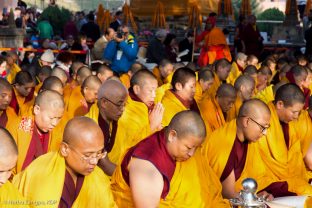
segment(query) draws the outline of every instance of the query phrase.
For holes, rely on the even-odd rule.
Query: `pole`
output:
[[[196,27],[194,27],[193,36],[193,41],[192,54],[192,59],[191,59],[193,63],[194,61],[194,53],[195,47],[196,33]]]

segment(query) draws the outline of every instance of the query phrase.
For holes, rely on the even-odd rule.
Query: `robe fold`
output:
[[[207,158],[211,167],[216,173],[217,177],[221,179],[223,173],[225,169],[231,153],[236,137],[237,126],[236,125],[236,118],[230,122],[226,124],[222,127],[212,133],[203,145],[202,152],[203,156]],[[253,178],[257,181],[258,185],[258,190],[262,190],[268,186],[272,183],[278,181],[277,177],[276,177],[267,169],[262,160],[259,153],[259,149],[258,142],[253,143],[248,143],[247,152],[244,167],[240,173],[240,177],[236,180],[235,185],[235,191],[240,192],[238,191],[242,190],[241,183],[244,179],[249,177]],[[216,148],[221,147],[223,148]]]
[[[279,180],[286,180],[288,184],[288,190],[299,195],[312,195],[312,186],[308,182],[308,176],[303,159],[301,147],[301,140],[298,136],[296,124],[295,122],[288,122],[289,127],[288,129],[289,143],[288,148],[286,144],[285,136],[276,111],[273,103],[269,103],[269,107],[271,112],[270,128],[268,130],[267,134],[263,139],[259,140],[260,154],[265,164],[273,173]]]
[[[226,121],[228,122],[232,120],[237,118],[239,111],[240,107],[242,106],[243,102],[239,96],[237,96],[233,106],[227,113]]]
[[[226,79],[227,83],[228,83],[234,86],[234,84],[237,78],[242,74],[243,70],[243,68],[238,65],[236,61],[233,61],[232,65],[231,66],[231,70],[228,77],[227,76],[227,81]]]
[[[65,179],[66,166],[64,157],[61,156],[59,152],[52,152],[38,158],[24,171],[14,177],[13,182],[18,188],[21,193],[31,202],[36,203],[40,203],[30,207],[46,208],[49,207],[54,208],[58,208],[62,196]],[[110,182],[101,169],[97,167],[95,167],[94,171],[88,175],[84,177],[83,183],[79,193],[73,204],[72,208],[95,207],[101,207],[106,208],[116,207],[110,188]]]
[[[9,83],[13,84],[14,81],[17,73],[22,70],[21,69],[15,62],[10,69],[9,72],[9,73],[6,78]]]
[[[14,110],[16,114],[16,115],[23,116],[27,115],[29,113],[29,109],[31,105],[32,107],[34,103],[34,98],[33,94],[34,92],[34,88],[33,90],[28,97],[23,97],[19,95],[17,91],[13,88],[12,95],[12,99],[10,105]]]
[[[218,74],[214,74],[214,81],[212,85],[207,92],[207,94],[208,94],[210,98],[214,98],[216,95],[216,93],[218,89],[222,83],[222,82],[217,75]]]
[[[92,119],[100,126],[102,130],[104,135],[105,145],[106,151],[108,151],[108,156],[111,162],[115,164],[119,164],[122,156],[126,150],[124,144],[126,139],[123,129],[126,128],[122,126],[119,121],[117,122],[116,129],[114,129],[115,133],[115,136],[112,131],[113,129],[108,129],[109,131],[107,132],[107,128],[102,128],[99,122],[101,116],[100,115],[99,109],[97,105],[93,105],[90,110],[88,114],[84,115],[87,117]],[[110,141],[108,141],[107,135],[110,135]]]
[[[130,78],[128,74],[127,73],[123,73],[125,74],[122,74],[119,78],[122,84],[128,89],[130,88]]]
[[[261,100],[267,104],[273,101],[275,98],[274,99],[273,85],[270,85],[263,90],[257,93],[254,97],[255,98],[257,98]]]
[[[65,112],[68,114],[69,118],[77,117],[78,116],[82,116],[88,113],[92,104],[87,103],[83,95],[82,96],[81,88],[79,85],[72,90],[72,92],[68,98],[67,99],[69,100],[64,102],[66,103],[67,102],[68,103],[66,107],[65,105]]]
[[[7,107],[7,109],[1,113],[0,118],[0,126],[4,128],[9,128],[10,125],[14,124],[14,122],[17,118],[17,116],[13,108],[9,107]]]
[[[29,203],[28,202],[22,195],[18,190],[11,182],[7,181],[5,184],[0,187],[0,207],[3,208],[16,208],[14,207],[23,208],[27,208],[29,207]]]

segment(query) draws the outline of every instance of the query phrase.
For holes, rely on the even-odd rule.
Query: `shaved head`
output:
[[[235,89],[232,85],[228,84],[224,83],[226,84],[221,84],[216,93],[217,97],[236,97],[236,93]]]
[[[54,91],[50,90],[45,90],[47,91],[41,91],[43,92],[39,93],[35,100],[35,105],[36,105],[42,108],[50,108],[51,110],[56,108],[60,108],[64,109],[65,103],[64,105],[63,97],[58,93]]]
[[[100,79],[96,76],[94,75],[90,75],[92,76],[87,77],[84,81],[81,87],[83,89],[87,87],[88,88],[100,88],[98,87],[102,84]]]
[[[84,66],[80,68],[79,68],[77,72],[77,81],[79,85],[83,85],[82,84],[87,77],[91,75],[92,75],[92,73],[90,69],[88,67]]]
[[[51,75],[52,76],[58,77],[62,82],[64,87],[66,83],[68,78],[64,70],[60,68],[57,67],[53,69]]]
[[[299,103],[303,104],[305,102],[305,98],[304,95],[302,91],[297,85],[293,84],[284,84],[277,89],[275,96],[275,103],[279,102],[277,101],[282,101],[285,106],[285,107],[289,107],[295,105],[293,104]]]
[[[115,80],[106,80],[101,86],[98,92],[98,100],[99,100],[104,97],[109,98],[116,96],[127,94],[128,94],[128,92],[125,86],[121,83]]]
[[[242,86],[254,87],[255,86],[255,82],[253,78],[247,75],[242,75],[240,76],[236,79],[236,80],[234,84],[234,88],[238,91],[240,90]]]
[[[235,89],[232,85],[228,84],[222,84],[218,89],[216,94],[216,98],[217,102],[222,110],[223,113],[227,113],[233,106],[236,99],[237,94]]]
[[[242,117],[246,116],[255,118],[259,118],[265,114],[266,115],[270,115],[271,113],[269,108],[264,102],[259,99],[251,99],[247,101],[243,103],[243,104],[240,108],[238,115],[238,117]]]
[[[4,90],[4,89],[8,90],[12,90],[13,89],[11,84],[4,78],[0,77],[0,91]]]
[[[203,139],[206,137],[206,130],[204,122],[198,113],[188,110],[187,111],[183,111],[176,114],[169,123],[167,131],[170,130],[174,130],[176,131],[179,138],[182,138],[188,135],[190,135]]]
[[[212,79],[214,79],[214,75],[212,71],[207,69],[205,70],[203,70],[199,71],[198,76],[198,80],[208,81]]]
[[[250,65],[246,66],[246,67],[243,72],[244,75],[249,75],[250,76],[258,74],[257,73],[257,68],[253,65]]]
[[[62,95],[63,95],[63,84],[59,78],[55,76],[51,76],[44,80],[44,81],[40,90],[41,91],[50,90],[55,91]]]
[[[133,87],[134,85],[138,85],[142,87],[145,83],[150,81],[151,80],[157,80],[154,74],[151,72],[145,69],[141,69],[143,70],[140,70],[132,76],[131,80],[130,81],[130,86]]]

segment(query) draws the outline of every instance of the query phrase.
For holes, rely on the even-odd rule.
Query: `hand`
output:
[[[269,192],[263,191],[259,192],[258,195],[257,193],[258,197],[262,197],[265,201],[272,201],[274,199],[273,195],[268,193]]]
[[[116,36],[115,35],[114,40],[119,43],[125,40],[124,36],[123,38],[119,38]]]
[[[157,103],[154,107],[149,113],[149,117],[150,127],[152,132],[159,130],[163,127],[162,126],[161,124],[164,112],[164,108],[162,104],[161,103]]]

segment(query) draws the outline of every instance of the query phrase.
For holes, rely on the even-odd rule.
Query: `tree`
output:
[[[251,0],[251,3],[252,13],[257,16],[257,14],[259,14],[260,13],[262,9],[260,5],[264,0]],[[242,0],[232,0],[233,7],[234,11],[234,15],[236,20],[238,19],[239,13],[240,8]]]
[[[285,17],[284,13],[278,9],[276,8],[271,8],[269,9],[268,9],[259,14],[257,17],[258,20],[272,20],[283,21]],[[259,23],[257,24],[260,31],[266,32],[271,36],[273,32],[273,28],[275,24],[273,23],[267,24],[269,23]]]

